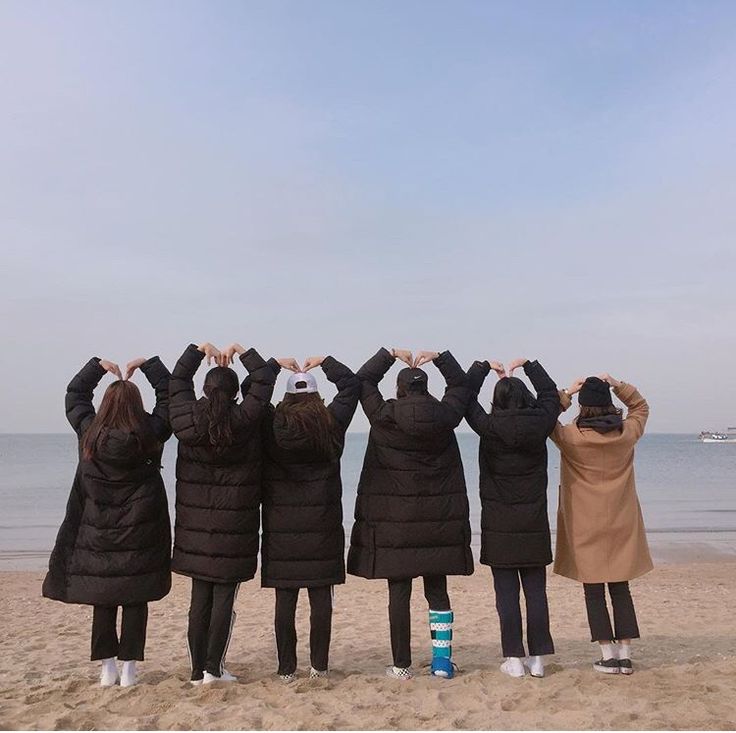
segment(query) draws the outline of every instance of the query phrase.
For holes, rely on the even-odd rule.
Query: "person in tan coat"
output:
[[[561,453],[561,472],[554,572],[583,583],[592,641],[600,642],[602,658],[593,666],[599,672],[629,674],[633,672],[630,656],[630,639],[639,638],[639,630],[628,582],[653,569],[634,477],[634,449],[645,428],[649,412],[648,404],[634,386],[617,380],[607,374],[577,380],[570,389],[560,393],[562,411],[570,408],[572,395],[579,392],[580,414],[568,425],[557,424],[551,436]],[[608,584],[613,610],[613,629],[606,604],[604,584]],[[610,388],[628,409],[626,417],[613,403]]]

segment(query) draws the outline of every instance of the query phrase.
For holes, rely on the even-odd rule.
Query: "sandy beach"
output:
[[[557,653],[549,662],[546,679],[508,679],[497,670],[500,659],[499,632],[488,568],[480,567],[470,578],[451,578],[450,590],[456,614],[455,659],[463,671],[452,681],[434,679],[425,674],[429,656],[426,608],[421,592],[415,588],[413,603],[414,681],[399,682],[383,677],[384,666],[390,662],[385,583],[351,578],[336,593],[330,679],[283,685],[275,676],[275,645],[272,626],[273,591],[260,589],[255,581],[242,586],[237,605],[238,616],[228,658],[228,668],[240,678],[236,684],[194,688],[189,685],[185,635],[189,580],[176,576],[170,596],[151,606],[146,661],[141,664],[140,685],[130,689],[98,687],[98,664],[88,662],[91,608],[65,605],[39,597],[43,571],[1,572],[0,610],[3,626],[0,642],[0,728],[43,729],[386,729],[589,728],[612,729],[736,729],[736,624],[736,561],[665,564],[632,585],[644,638],[635,647],[636,672],[632,677],[598,675],[590,668],[597,651],[589,642],[581,588],[574,582],[550,576],[550,602]],[[308,607],[304,596],[298,610],[300,673],[308,670]]]

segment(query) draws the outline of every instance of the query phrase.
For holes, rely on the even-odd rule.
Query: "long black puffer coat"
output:
[[[175,535],[172,568],[177,573],[197,579],[223,583],[233,583],[249,580],[255,576],[259,544],[262,453],[262,421],[266,407],[270,402],[276,374],[253,348],[239,357],[250,374],[250,386],[241,403],[233,402],[231,408],[233,443],[219,454],[210,442],[206,410],[207,398],[196,399],[193,378],[204,356],[193,343],[182,354],[172,374],[170,389],[171,425],[178,440]]]
[[[382,349],[357,372],[361,382],[361,403],[371,425],[358,491],[348,564],[348,573],[368,578],[409,578],[427,575],[470,575],[473,571],[468,501],[462,463],[454,429],[461,421],[472,393],[466,386],[466,374],[449,352],[443,352],[434,361],[448,384],[441,402],[428,394],[408,394],[398,399],[383,400],[377,385],[395,360],[386,349]]]
[[[553,431],[560,413],[560,401],[555,383],[537,361],[526,361],[524,369],[537,393],[536,407],[494,410],[489,415],[478,403],[477,394],[490,369],[489,363],[476,361],[468,372],[468,381],[476,396],[469,405],[466,417],[468,424],[481,437],[479,453],[481,513],[481,563],[493,566],[514,568],[544,566],[552,562],[550,531],[547,510],[547,438]]]
[[[150,429],[161,445],[156,451],[145,453],[135,435],[114,429],[102,434],[93,460],[80,458],[66,510],[49,563],[49,569],[41,591],[45,597],[69,603],[96,605],[127,605],[159,600],[169,593],[171,582],[170,566],[171,536],[167,498],[160,470],[161,449],[171,433],[168,420],[168,394],[169,372],[158,357],[152,357],[141,366],[141,370],[156,391],[156,406],[148,416]],[[80,440],[94,419],[93,391],[105,374],[98,358],[92,358],[67,386],[66,415]]]
[[[350,369],[328,355],[322,363],[322,368],[328,380],[337,386],[338,393],[327,408],[334,419],[333,450],[330,456],[318,454],[305,434],[295,434],[289,430],[272,406],[267,413],[265,437],[267,448],[263,477],[263,527],[261,565],[262,585],[266,587],[308,587],[340,584],[345,581],[345,544],[342,509],[342,486],[340,472],[340,459],[344,448],[345,434],[355,412],[360,395],[360,382]]]

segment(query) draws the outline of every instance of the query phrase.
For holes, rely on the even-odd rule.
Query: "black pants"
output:
[[[411,666],[411,622],[410,603],[412,588],[412,578],[405,579],[388,579],[389,599],[389,613],[391,644],[394,666],[404,668]],[[430,610],[439,611],[447,611],[451,610],[447,587],[446,576],[423,576],[424,594]]]
[[[142,661],[144,657],[148,612],[147,603],[122,606],[121,634],[118,639],[117,624],[118,606],[94,606],[91,639],[91,661],[116,657],[123,661]]]
[[[188,634],[188,642],[192,668],[191,680],[202,679],[204,671],[219,677],[223,672],[225,659],[236,615],[233,609],[239,583],[216,583],[193,579],[189,613]]]
[[[607,641],[640,638],[634,605],[627,581],[608,583],[608,587],[612,602],[615,633],[612,627],[605,596],[605,583],[589,584],[584,584],[584,589],[587,613],[591,634],[591,641]]]
[[[277,588],[275,592],[275,631],[279,665],[278,674],[283,675],[295,673],[297,666],[297,637],[295,623],[295,615],[300,588]],[[307,587],[310,605],[310,658],[312,668],[321,671],[327,671],[331,633],[332,607],[332,586]]]
[[[526,657],[522,633],[522,618],[520,606],[520,583],[523,588],[526,606],[527,630],[527,642],[530,656],[554,654],[554,646],[550,631],[549,615],[546,591],[546,569],[542,566],[522,568],[502,568],[492,567],[497,610],[500,620],[502,651],[503,657]]]

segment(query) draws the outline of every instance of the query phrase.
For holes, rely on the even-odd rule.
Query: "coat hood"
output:
[[[410,394],[394,401],[394,419],[396,424],[401,430],[409,435],[426,439],[430,445],[445,443],[448,437],[453,434],[452,430],[444,427],[442,406],[439,400],[428,394]]]
[[[137,434],[117,429],[110,429],[103,432],[100,436],[97,443],[96,458],[105,463],[113,465],[126,466],[136,465],[145,462],[152,462],[153,457],[151,453],[146,454],[142,445],[142,441]]]
[[[494,433],[500,441],[508,447],[517,449],[538,448],[540,444],[546,442],[548,421],[544,410],[537,408],[525,408],[521,409],[496,410],[492,413],[496,421]]]
[[[315,444],[314,437],[311,433],[303,430],[299,430],[289,425],[281,412],[277,410],[275,413],[272,427],[273,439],[276,445],[283,450],[291,452],[297,452],[305,454],[316,454],[320,451]],[[333,440],[333,452],[328,455],[319,456],[325,460],[329,460],[336,456],[338,448],[337,442]]]

